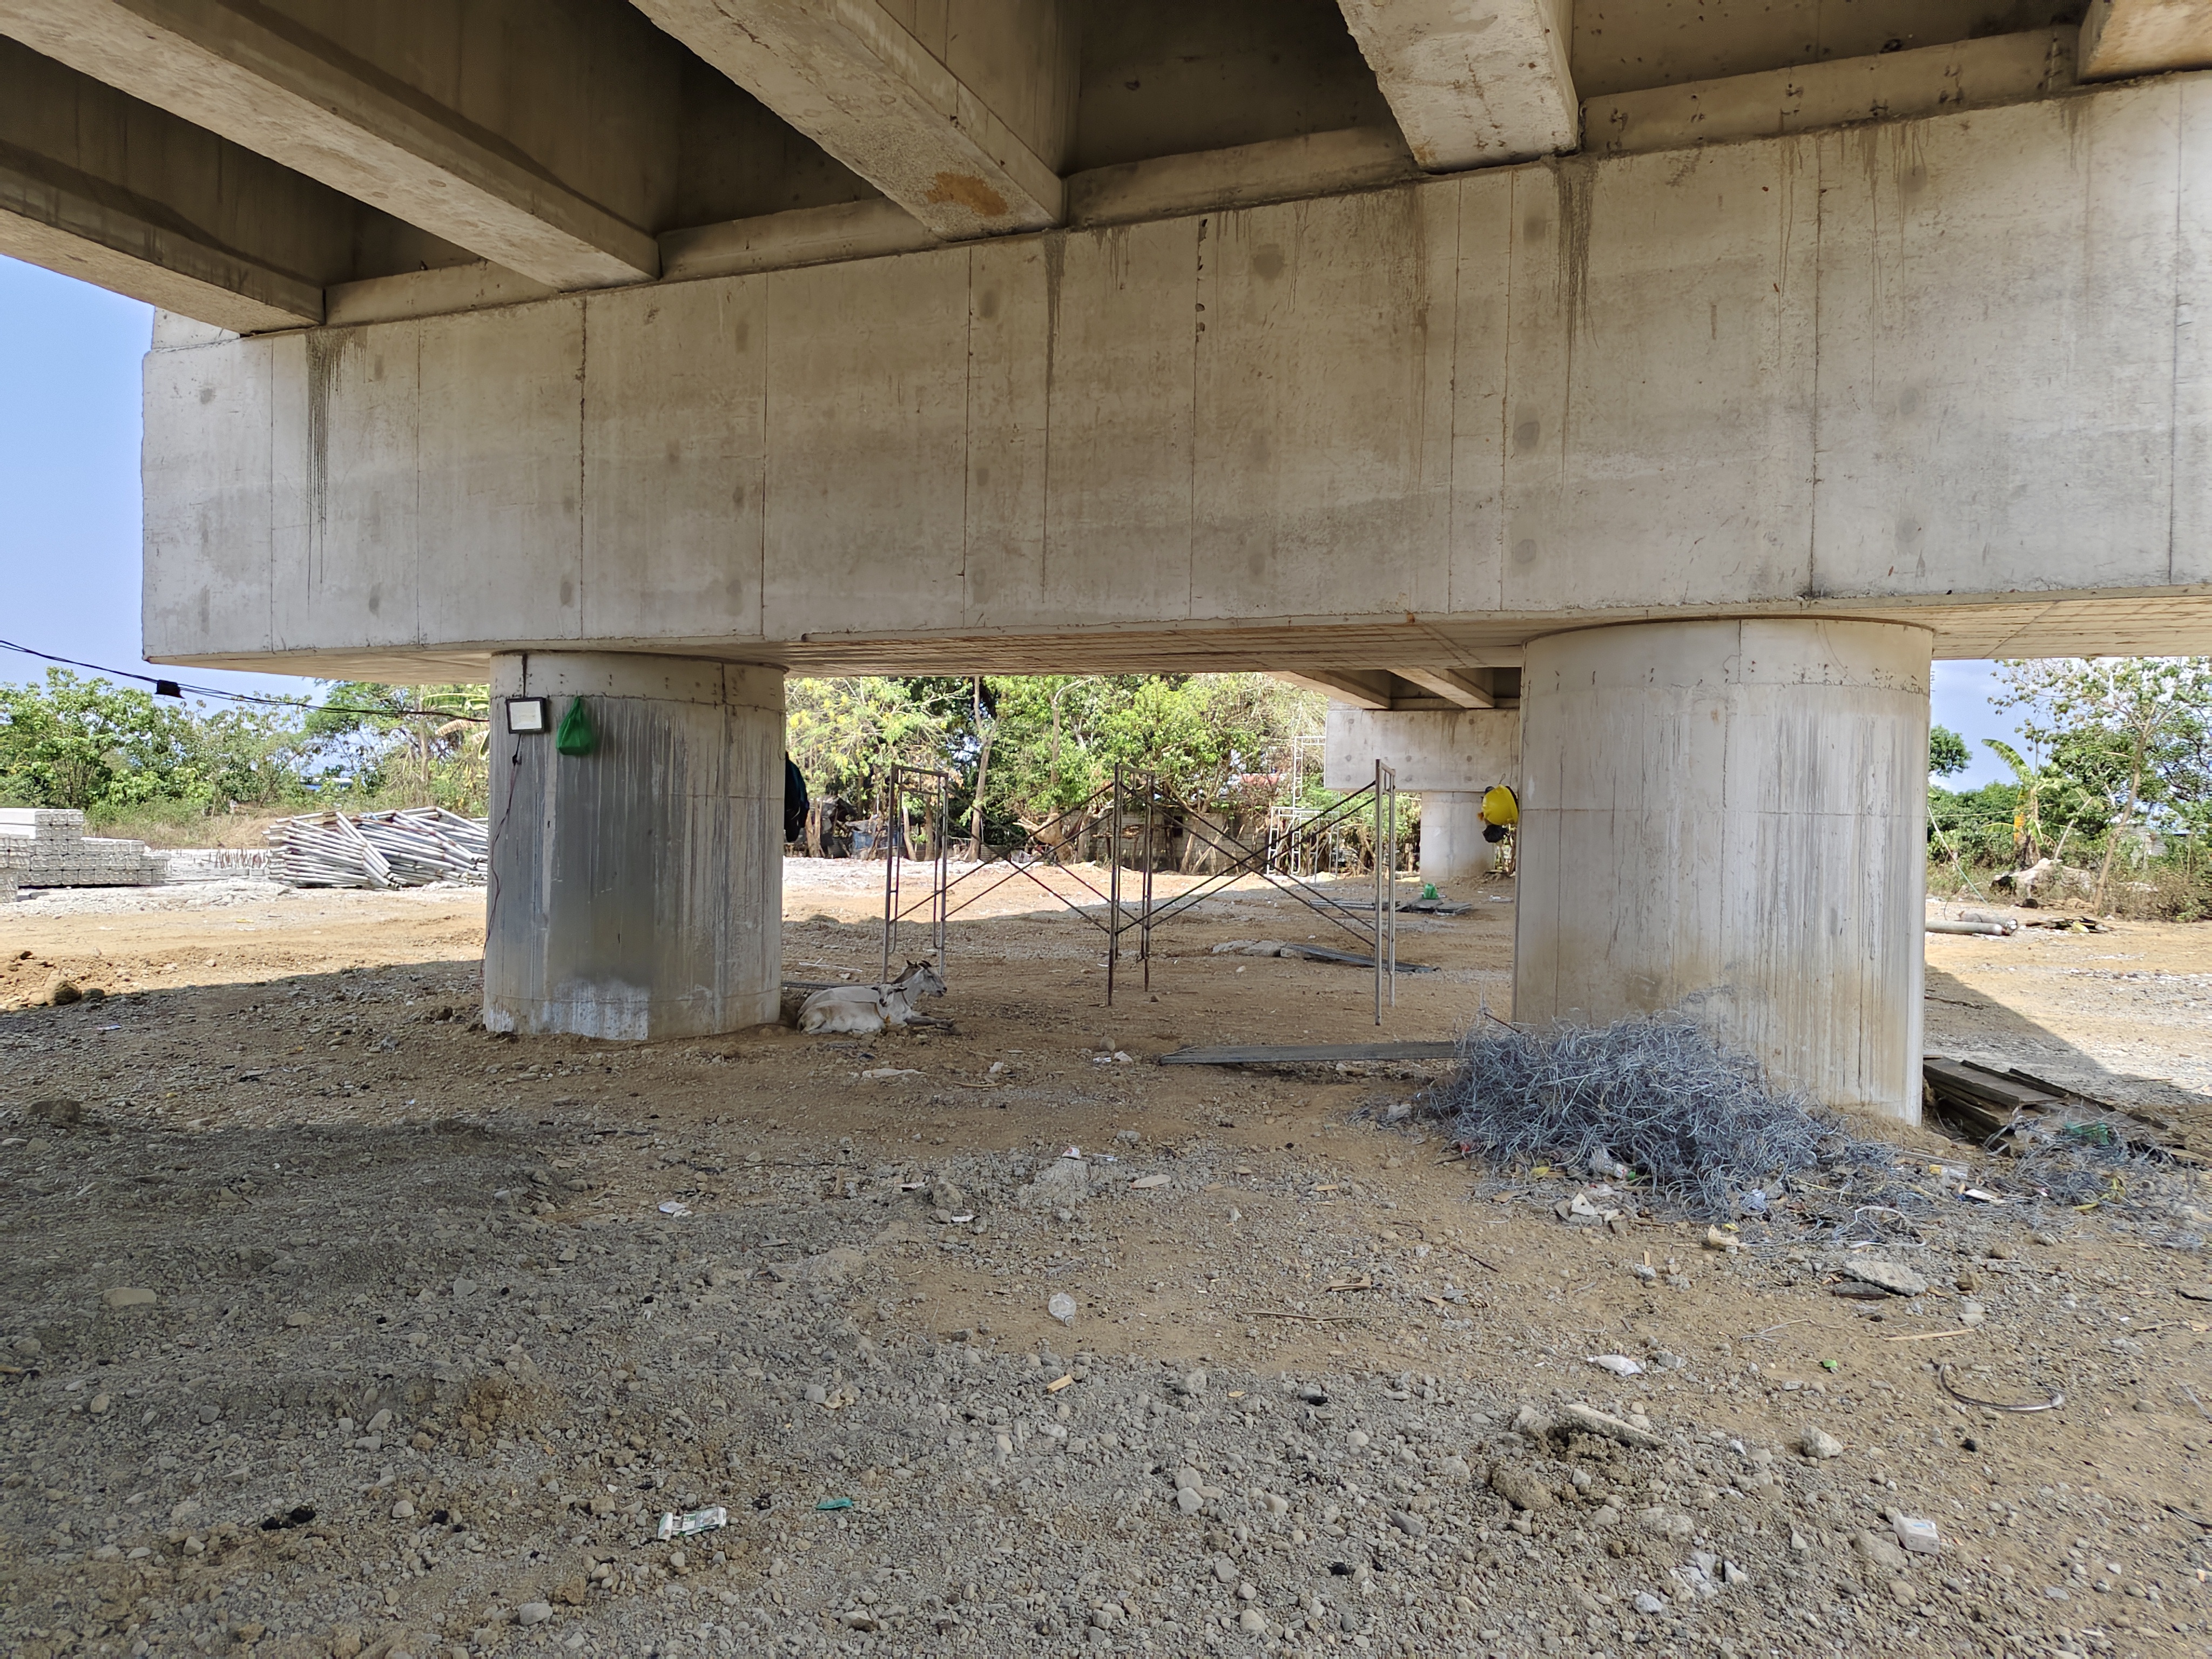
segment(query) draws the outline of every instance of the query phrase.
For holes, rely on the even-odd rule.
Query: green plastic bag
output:
[[[556,734],[556,745],[559,754],[573,757],[588,756],[596,750],[597,733],[585,702],[580,698],[573,702],[562,720]]]

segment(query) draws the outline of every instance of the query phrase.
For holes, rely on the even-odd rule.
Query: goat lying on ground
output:
[[[904,1026],[915,1019],[914,1005],[921,995],[943,996],[946,983],[928,963],[909,963],[904,974],[890,984],[835,987],[815,992],[805,1000],[799,1013],[799,1027],[805,1033],[873,1035],[890,1026]]]

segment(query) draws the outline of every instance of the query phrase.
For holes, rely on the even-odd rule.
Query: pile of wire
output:
[[[1873,1177],[1850,1182],[1861,1198],[1924,1208],[1929,1200],[1893,1179],[1898,1148],[1852,1136],[1841,1122],[1799,1093],[1771,1091],[1751,1058],[1723,1048],[1707,1032],[1684,1018],[1630,1018],[1602,1028],[1566,1027],[1540,1033],[1513,1028],[1475,1028],[1463,1043],[1461,1067],[1431,1095],[1432,1108],[1450,1119],[1455,1139],[1472,1155],[1501,1168],[1541,1159],[1610,1179],[1646,1181],[1651,1192],[1717,1219],[1764,1211],[1766,1188],[1814,1170],[1863,1171]]]

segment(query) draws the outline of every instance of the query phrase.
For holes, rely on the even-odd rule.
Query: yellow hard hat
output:
[[[1499,784],[1487,790],[1481,799],[1481,817],[1486,823],[1503,828],[1517,824],[1517,796],[1509,786]]]

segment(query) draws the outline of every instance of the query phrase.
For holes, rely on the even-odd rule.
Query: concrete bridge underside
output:
[[[422,680],[488,673],[503,695],[590,702],[607,740],[589,757],[500,731],[487,1010],[500,1024],[635,1037],[730,1029],[775,1009],[781,672],[1265,669],[1329,691],[1338,747],[1394,755],[1461,842],[1478,791],[1510,778],[1522,796],[1516,1006],[1537,1019],[1684,1007],[1827,1100],[1916,1115],[1926,689],[1933,658],[2212,649],[2212,3],[2147,0],[2015,7],[1995,33],[1967,0],[425,0],[357,9],[308,0],[0,0],[0,246],[162,305],[146,374],[146,651],[162,660]]]

